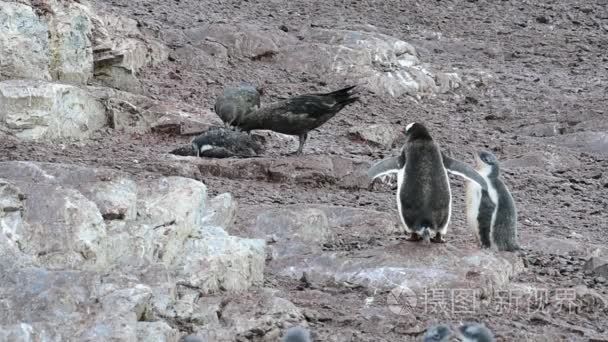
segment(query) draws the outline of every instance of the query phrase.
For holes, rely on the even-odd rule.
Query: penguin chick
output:
[[[488,191],[483,191],[476,182],[468,182],[466,187],[467,201],[467,220],[469,225],[473,230],[483,248],[489,248],[493,247],[500,251],[515,251],[521,249],[517,240],[517,213],[514,201],[508,189],[499,177],[500,169],[498,160],[490,151],[481,151],[475,154],[476,170],[487,181]]]
[[[494,342],[495,339],[491,331],[482,324],[474,323],[465,323],[460,326],[457,331],[458,337],[464,342]]]
[[[235,157],[233,156],[244,157],[250,157],[258,155],[263,152],[263,147],[249,135],[243,132],[234,131],[224,128],[216,128],[203,133],[192,140],[192,150],[197,157],[222,158]]]
[[[312,342],[309,331],[307,329],[300,327],[292,327],[287,330],[287,331],[285,335],[282,340],[282,342]]]
[[[261,103],[260,99],[261,91],[249,83],[242,82],[237,86],[226,87],[221,95],[217,98],[214,106],[214,110],[226,126],[237,126],[242,117],[259,108]]]
[[[428,328],[423,338],[423,342],[447,342],[452,335],[452,331],[448,326],[444,325],[435,325]]]
[[[320,93],[300,95],[281,101],[270,104],[241,117],[235,124],[242,130],[247,132],[257,129],[265,129],[285,134],[299,136],[299,145],[296,155],[301,155],[303,152],[303,148],[308,136],[308,132],[319,127],[333,117],[346,106],[355,102],[360,98],[354,97],[348,92],[355,87],[354,85],[328,93]]]
[[[368,171],[368,176],[373,179],[380,176],[398,172],[397,204],[401,220],[409,237],[410,241],[430,240],[430,234],[435,233],[432,242],[443,243],[451,215],[451,203],[452,197],[447,172],[478,182],[482,189],[487,189],[486,181],[473,169],[464,163],[449,157],[440,151],[439,147],[434,141],[425,126],[419,123],[411,123],[406,128],[406,142],[398,156],[388,158],[373,165]]]

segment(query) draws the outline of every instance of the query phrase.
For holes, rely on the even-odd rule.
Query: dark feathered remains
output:
[[[217,128],[205,132],[193,139],[192,144],[193,155],[212,158],[243,157],[250,157],[258,155],[262,153],[264,149],[253,137],[243,132],[239,132],[224,128]]]

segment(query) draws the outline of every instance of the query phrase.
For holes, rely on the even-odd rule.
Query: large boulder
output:
[[[252,340],[263,342],[273,342],[279,340],[281,331],[285,325],[301,325],[305,321],[304,314],[291,302],[283,297],[282,293],[273,289],[263,288],[242,295],[237,298],[231,298],[226,300],[216,297],[203,297],[199,302],[200,312],[206,311],[211,313],[208,317],[193,327],[196,335],[207,341],[227,342],[231,341]]]
[[[0,128],[7,130],[20,138],[31,140],[67,138],[86,138],[94,131],[103,127],[107,123],[106,112],[103,105],[83,89],[69,85],[33,80],[13,80],[0,82]]]
[[[107,340],[138,341],[138,335],[145,335],[139,331],[139,322],[149,308],[152,294],[150,287],[140,284],[104,279],[100,274],[80,271],[50,271],[40,268],[25,268],[0,275],[3,285],[0,291],[4,307],[0,314],[0,337],[4,335],[14,337],[11,341],[28,341],[37,336],[44,341],[73,339],[93,341]]]
[[[92,26],[90,11],[88,7],[76,1],[63,1],[51,0],[45,2],[43,6],[34,7],[23,3],[0,1],[0,68],[0,81],[13,78],[22,79],[56,80],[84,84],[93,76],[93,53],[90,39]]]
[[[5,223],[2,230],[5,244],[32,256],[47,268],[95,269],[99,270],[111,268],[128,269],[152,263],[160,263],[177,270],[176,275],[209,293],[225,290],[234,291],[243,290],[262,281],[265,256],[265,244],[263,240],[243,239],[228,235],[224,229],[233,221],[235,204],[226,193],[208,202],[206,186],[202,183],[188,178],[170,177],[134,182],[120,172],[62,164],[23,162],[2,162],[0,166],[0,205],[3,209],[0,221]]]
[[[61,164],[28,162],[1,162],[0,167],[0,283],[0,307],[0,339],[17,340],[63,340],[75,338],[79,340],[162,341],[177,342],[180,334],[178,329],[188,322],[214,322],[216,314],[198,304],[201,293],[209,295],[247,291],[250,287],[262,285],[266,257],[264,240],[230,236],[224,229],[234,221],[236,201],[227,193],[208,200],[206,185],[192,179],[173,177],[135,181],[116,171]],[[233,340],[238,330],[226,330],[224,341]]]

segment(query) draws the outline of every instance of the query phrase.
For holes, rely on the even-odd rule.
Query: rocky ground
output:
[[[221,202],[216,195],[231,193],[221,227],[234,236],[267,242],[263,282],[255,276],[259,245],[251,247],[249,273],[234,289],[220,281],[214,287],[190,274],[184,276],[191,291],[181,297],[194,296],[203,313],[167,315],[153,299],[154,316],[138,313],[137,322],[162,322],[166,340],[191,332],[216,340],[277,341],[281,329],[294,324],[308,325],[317,341],[385,341],[417,339],[427,326],[436,322],[483,321],[503,341],[608,341],[608,268],[603,266],[608,255],[608,122],[606,111],[608,87],[608,2],[604,1],[422,1],[193,1],[91,1],[91,9],[135,19],[128,28],[106,22],[109,37],[122,29],[146,42],[147,59],[134,69],[136,78],[115,66],[108,69],[97,64],[89,81],[59,79],[79,83],[116,115],[114,122],[92,133],[58,140],[2,129],[0,160],[60,163],[91,169],[110,169],[112,179],[132,179],[147,197],[137,202],[154,203],[154,179],[176,176],[203,181],[210,201]],[[472,151],[492,149],[503,165],[503,177],[518,205],[520,241],[525,250],[517,255],[480,251],[464,221],[464,181],[452,177],[454,200],[452,221],[445,246],[419,246],[403,240],[396,214],[393,188],[383,185],[369,186],[363,174],[371,163],[400,149],[400,129],[413,120],[424,123],[441,146],[460,159],[472,162]],[[287,156],[297,148],[297,139],[265,132],[267,150],[260,158],[212,160],[173,156],[167,152],[190,141],[192,133],[218,121],[209,111],[223,86],[243,79],[264,87],[263,103],[298,93],[328,91],[353,83],[361,84],[361,101],[343,110],[325,125],[310,134],[302,157]],[[20,186],[21,192],[34,194],[12,163],[2,163],[0,177]],[[187,261],[189,256],[150,256],[150,260],[187,267],[205,273]],[[399,286],[404,284],[418,295],[413,309]],[[90,199],[98,205],[109,230],[113,212],[104,210],[96,199]],[[104,97],[91,86],[125,90]],[[56,261],[37,255],[38,261],[51,270]],[[154,282],[148,282],[152,298],[159,298]],[[137,225],[148,212],[137,210]],[[5,326],[26,320],[6,318]],[[74,269],[74,263],[63,263],[59,269]],[[78,182],[68,186],[87,193]],[[407,73],[413,80],[394,81]],[[189,245],[187,254],[198,249]]]

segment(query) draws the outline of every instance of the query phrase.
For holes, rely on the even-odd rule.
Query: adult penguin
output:
[[[442,153],[438,145],[432,138],[426,127],[420,123],[411,123],[405,129],[406,141],[399,156],[388,158],[373,165],[368,172],[368,176],[373,179],[382,175],[397,172],[398,176],[397,202],[400,218],[409,236],[408,241],[418,241],[422,240],[426,242],[445,243],[444,239],[451,216],[451,208],[452,196],[447,173],[455,174],[477,183],[482,187],[482,191],[487,191],[486,181],[472,168],[464,163],[449,157]],[[431,239],[430,234],[435,234]]]

